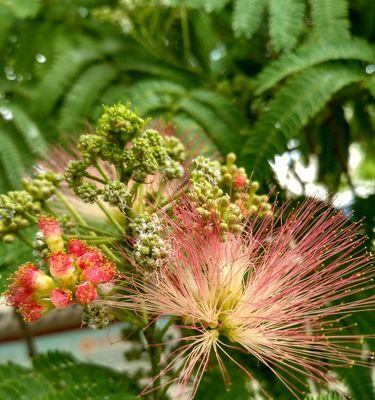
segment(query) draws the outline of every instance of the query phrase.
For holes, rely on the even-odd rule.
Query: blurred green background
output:
[[[341,208],[354,209],[354,219],[365,218],[362,232],[368,235],[367,246],[374,248],[375,149],[375,1],[361,0],[46,0],[0,0],[0,192],[19,188],[22,176],[31,173],[33,162],[52,155],[50,146],[74,142],[74,137],[90,128],[101,112],[102,104],[112,104],[119,101],[132,103],[142,115],[160,119],[179,134],[189,146],[204,142],[206,151],[223,156],[235,150],[240,165],[245,166],[266,190],[276,185],[282,198],[317,195]],[[21,261],[24,249],[20,244],[19,249],[0,247],[0,272]],[[373,399],[366,386],[358,399]],[[218,386],[217,397],[224,388]],[[214,375],[205,380],[216,380]]]

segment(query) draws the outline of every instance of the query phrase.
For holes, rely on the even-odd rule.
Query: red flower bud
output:
[[[13,281],[13,285],[16,287],[22,287],[26,288],[31,289],[37,293],[35,294],[42,295],[47,294],[54,286],[52,278],[47,275],[31,263],[27,263],[20,267],[14,276]]]
[[[73,264],[73,260],[72,257],[62,252],[58,252],[51,255],[48,260],[50,273],[55,278],[59,280],[64,281],[68,284],[69,283],[75,283],[75,268]]]
[[[95,287],[89,282],[85,282],[77,286],[75,294],[77,301],[82,304],[87,304],[93,301],[94,301],[97,296],[97,292]]]
[[[83,255],[89,248],[89,246],[84,241],[77,239],[70,239],[69,242],[69,254],[73,256],[74,257],[79,257]]]
[[[42,317],[44,311],[45,311],[43,306],[34,302],[34,303],[25,304],[21,305],[18,309],[18,311],[23,317],[26,322],[31,322],[37,320]]]
[[[58,252],[64,250],[64,242],[62,238],[62,230],[60,225],[56,219],[52,217],[43,216],[39,216],[38,225],[44,236],[45,241],[49,249],[53,253]]]
[[[64,289],[60,288],[56,288],[51,291],[50,295],[50,299],[52,303],[56,308],[60,308],[60,309],[68,307],[73,302],[72,299],[72,292],[69,290]]]
[[[240,188],[244,187],[244,186],[246,183],[246,177],[242,172],[238,172],[234,177],[233,179],[233,183],[235,187]]]
[[[7,303],[12,306],[21,306],[19,305],[24,304],[31,303],[33,300],[33,295],[34,293],[32,289],[23,286],[11,285],[5,295]]]
[[[105,262],[105,259],[103,254],[99,249],[92,247],[87,246],[87,250],[81,256],[76,259],[76,264],[79,268],[84,270],[85,268],[92,267],[96,268],[98,267]]]
[[[114,277],[115,273],[115,267],[113,263],[107,260],[106,262],[98,266],[89,266],[83,270],[81,278],[82,280],[90,282],[95,285],[106,283],[110,282]]]

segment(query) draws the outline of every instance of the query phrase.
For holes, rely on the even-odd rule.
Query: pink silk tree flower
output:
[[[64,242],[62,236],[63,232],[61,227],[58,221],[54,217],[46,216],[39,216],[38,223],[39,228],[44,235],[44,239],[51,253],[59,252],[64,250]]]
[[[69,254],[76,258],[81,256],[87,251],[89,247],[86,242],[83,241],[78,239],[70,239],[69,242]]]
[[[23,291],[26,295],[27,288],[37,295],[40,296],[50,293],[49,292],[54,286],[53,279],[47,275],[37,267],[31,263],[27,263],[22,265],[13,276],[12,281],[12,285],[13,289],[17,287],[19,288],[23,288]],[[18,290],[19,296],[22,290]]]
[[[56,288],[51,291],[50,296],[50,300],[53,305],[57,308],[58,308],[62,309],[67,307],[73,303],[72,297],[72,293],[70,290],[61,288]]]
[[[92,283],[88,282],[83,282],[76,287],[75,297],[79,303],[84,305],[88,304],[92,302],[96,299],[97,295],[97,291],[95,287]]]
[[[101,265],[105,262],[105,258],[103,254],[100,249],[88,246],[87,245],[85,252],[75,260],[76,265],[81,269],[83,270],[90,267],[95,268],[99,267]]]
[[[26,304],[22,304],[17,310],[22,316],[26,323],[27,322],[32,322],[37,320],[41,318],[45,313],[49,311],[50,307],[47,304],[47,302],[34,302]]]
[[[82,272],[81,278],[83,281],[87,281],[95,285],[107,283],[113,280],[115,273],[116,269],[114,264],[109,261],[105,261],[104,263],[96,265],[86,267]]]
[[[343,320],[350,312],[374,309],[375,296],[363,291],[374,288],[373,279],[375,272],[370,255],[359,250],[364,240],[357,236],[360,224],[351,224],[343,213],[327,209],[313,201],[308,201],[287,213],[286,206],[273,218],[247,220],[243,233],[223,235],[218,226],[205,227],[197,212],[189,205],[176,209],[176,218],[168,221],[170,253],[161,268],[150,275],[134,262],[139,272],[130,282],[126,292],[110,305],[137,311],[145,311],[157,317],[170,316],[182,321],[185,327],[192,330],[192,335],[180,340],[187,342],[170,357],[161,375],[182,365],[181,373],[177,379],[182,391],[192,379],[193,387],[191,398],[193,398],[211,354],[216,358],[225,379],[227,373],[221,356],[226,356],[251,376],[228,352],[228,341],[264,364],[285,384],[296,398],[301,398],[290,378],[300,374],[319,383],[329,383],[334,380],[327,370],[332,366],[348,367],[355,363],[363,365],[361,342],[364,336],[345,334]],[[348,346],[354,343],[358,347]]]
[[[48,262],[50,273],[55,279],[61,282],[65,285],[74,284],[77,278],[75,271],[76,270],[73,264],[73,258],[69,255],[63,252],[57,252],[49,256]]]

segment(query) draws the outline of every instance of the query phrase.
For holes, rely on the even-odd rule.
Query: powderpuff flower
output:
[[[69,254],[76,258],[77,258],[83,255],[89,248],[89,247],[86,242],[83,241],[78,239],[70,239],[69,242]]]
[[[344,367],[361,362],[360,336],[343,334],[343,319],[349,312],[374,309],[375,295],[365,295],[364,290],[373,288],[374,267],[369,256],[358,249],[364,240],[357,237],[359,224],[349,224],[346,216],[308,200],[290,213],[282,209],[278,217],[248,220],[243,234],[228,234],[224,240],[219,228],[205,227],[198,214],[189,205],[176,210],[176,218],[169,222],[170,235],[167,239],[171,249],[165,263],[152,275],[138,266],[139,274],[129,281],[127,292],[111,305],[159,316],[173,316],[193,331],[192,335],[181,340],[188,342],[174,353],[162,374],[183,365],[178,380],[182,392],[189,381],[193,380],[193,398],[211,355],[215,356],[225,379],[227,373],[221,356],[226,356],[251,376],[235,359],[228,350],[228,341],[266,365],[289,389],[296,398],[300,396],[291,378],[301,374],[319,383],[330,383],[333,379],[327,370],[333,365]],[[356,342],[359,348],[347,345]]]
[[[64,242],[62,236],[62,229],[58,221],[54,217],[46,216],[39,216],[38,222],[38,226],[40,230],[44,235],[44,239],[51,253],[59,252],[64,250]]]
[[[57,280],[67,285],[70,284],[74,284],[76,280],[75,268],[73,264],[73,258],[69,255],[63,252],[58,252],[50,255],[48,259],[49,270],[51,275]]]
[[[98,249],[93,247],[87,246],[85,252],[75,260],[76,265],[81,269],[83,270],[90,267],[93,268],[97,268],[102,265],[105,261],[105,258],[102,252]]]
[[[89,266],[83,270],[81,277],[82,281],[87,281],[95,285],[108,283],[108,282],[112,281],[115,275],[115,265],[109,261],[105,261],[104,263],[97,265]]]
[[[72,296],[72,292],[69,290],[61,288],[56,288],[51,291],[50,296],[50,300],[55,307],[60,309],[65,308],[72,304],[73,303]]]
[[[88,282],[83,282],[76,287],[75,297],[79,303],[85,305],[90,303],[94,301],[97,296],[97,291],[95,287],[92,283]]]
[[[5,297],[7,302],[9,305],[17,307],[23,304],[27,304],[32,302],[34,299],[34,291],[30,288],[25,287],[14,284],[11,284],[8,289],[5,293]]]
[[[26,292],[33,292],[40,296],[48,293],[54,286],[53,279],[47,275],[37,267],[31,263],[27,263],[22,265],[14,275],[12,281],[12,285],[13,289],[18,288],[16,297],[22,296],[26,296]],[[21,296],[21,291],[23,293]]]
[[[41,318],[45,313],[49,311],[50,307],[47,303],[48,302],[33,302],[31,303],[23,304],[16,310],[22,315],[23,319],[27,322],[32,322],[37,320]]]

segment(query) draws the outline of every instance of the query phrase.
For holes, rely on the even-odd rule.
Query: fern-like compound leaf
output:
[[[323,41],[339,39],[350,39],[349,6],[349,0],[311,0],[312,8],[312,13],[314,29],[316,36]]]
[[[304,21],[303,21],[305,10],[305,4],[304,0],[269,0],[269,30],[272,46],[277,51],[289,50],[295,47],[304,25]]]
[[[256,78],[255,83],[255,94],[260,94],[276,85],[281,80],[290,75],[304,70],[312,66],[331,60],[358,60],[370,63],[375,60],[375,46],[368,44],[364,39],[354,39],[345,41],[335,41],[323,43],[314,43],[301,47],[292,53],[286,54],[263,69]]]
[[[236,37],[244,36],[249,40],[258,29],[261,23],[264,11],[266,4],[266,0],[235,0],[234,4],[234,8],[232,18],[232,28]]]
[[[267,111],[263,113],[257,122],[243,150],[243,156],[249,169],[253,171],[256,176],[263,177],[271,172],[267,162],[273,159],[275,155],[281,153],[286,150],[287,141],[297,135],[300,129],[306,125],[309,120],[319,112],[335,93],[347,85],[364,79],[365,75],[361,68],[354,68],[344,65],[323,65],[309,69],[290,81],[270,102]]]

